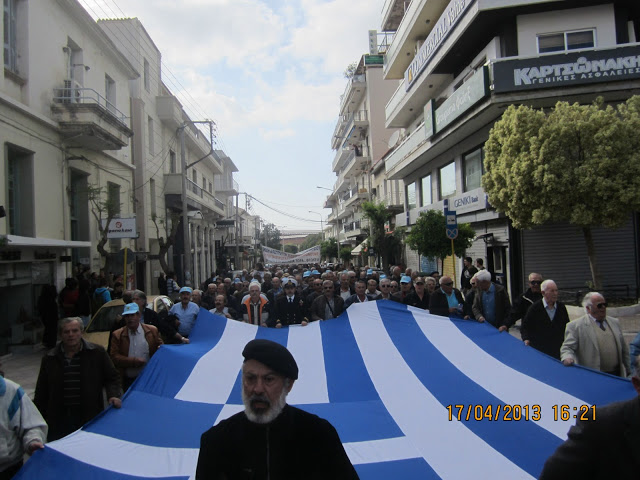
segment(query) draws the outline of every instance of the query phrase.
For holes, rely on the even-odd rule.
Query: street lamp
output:
[[[318,214],[320,217],[321,228],[322,240],[324,240],[324,232],[323,225],[322,214],[317,212],[311,211],[308,212],[311,213]],[[322,187],[317,187],[320,188]]]

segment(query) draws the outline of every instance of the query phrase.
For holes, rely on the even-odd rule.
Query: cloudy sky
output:
[[[330,144],[338,113],[339,98],[347,84],[343,74],[346,67],[368,51],[368,29],[379,29],[383,0],[79,0],[94,18],[138,17],[162,53],[167,83],[182,100],[190,116],[212,118],[217,121],[220,145],[239,168],[236,178],[242,192],[247,192],[271,207],[303,219],[294,219],[276,212],[254,201],[251,210],[282,230],[319,229],[320,212],[324,220],[331,211],[322,207],[328,192],[315,186],[332,187],[337,177],[330,169],[334,156]],[[189,93],[181,94],[173,85],[183,88]],[[240,205],[244,206],[244,196],[240,196]]]

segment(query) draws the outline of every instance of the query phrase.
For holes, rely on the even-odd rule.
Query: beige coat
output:
[[[561,360],[572,358],[576,364],[599,370],[600,370],[600,355],[596,335],[593,330],[592,321],[588,314],[581,317],[570,322],[566,325],[565,338],[560,350]],[[629,348],[624,338],[618,319],[607,316],[606,319],[607,324],[611,329],[614,335],[618,352],[618,358],[621,368],[620,377],[626,377],[630,375],[630,371]]]

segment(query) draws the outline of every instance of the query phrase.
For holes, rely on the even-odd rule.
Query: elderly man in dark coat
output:
[[[61,342],[43,357],[35,389],[34,402],[49,426],[48,440],[52,441],[66,436],[79,428],[98,414],[104,409],[103,388],[105,388],[108,403],[119,409],[121,405],[120,377],[109,356],[103,347],[86,341],[82,338],[83,324],[79,316],[61,319],[59,328]],[[79,383],[73,380],[80,378]]]
[[[284,346],[269,340],[257,339],[249,342],[242,352],[244,359],[242,370],[242,396],[245,410],[222,421],[202,435],[200,450],[195,476],[196,480],[253,478],[258,479],[332,479],[349,480],[358,478],[335,429],[328,421],[287,404],[286,399],[298,377],[298,367],[291,353]]]

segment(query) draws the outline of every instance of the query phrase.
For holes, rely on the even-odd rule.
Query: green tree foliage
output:
[[[349,262],[350,264],[352,260],[352,256],[351,254],[352,248],[348,247],[344,247],[340,249],[339,253],[339,257],[342,261],[345,267],[349,265]]]
[[[392,214],[387,208],[385,204],[366,201],[362,205],[363,215],[369,222],[369,235],[368,242],[369,246],[373,247],[378,259],[378,264],[380,264],[379,260],[382,256],[383,265],[388,258],[390,253],[391,242],[389,242],[385,233],[384,225],[391,218]]]
[[[298,248],[296,245],[292,245],[289,244],[285,245],[284,246],[284,251],[288,253],[292,253],[294,254],[298,253]]]
[[[351,62],[353,63],[349,64],[343,73],[344,78],[349,79],[353,78],[353,76],[354,76],[358,66],[358,62]]]
[[[314,234],[308,235],[305,239],[300,245],[299,250],[302,251],[313,247],[322,243],[322,233],[317,233],[319,234]]]
[[[272,223],[267,223],[261,232],[260,237],[263,242],[265,242],[266,246],[274,249],[281,250],[282,246],[281,241],[281,235],[279,229]]]
[[[566,221],[580,228],[584,234],[594,286],[598,288],[602,287],[592,236],[591,227],[599,226],[619,229],[628,219],[629,213],[640,209],[640,97],[635,96],[617,107],[605,106],[600,98],[590,105],[569,104],[559,101],[549,113],[523,106],[510,106],[493,128],[485,145],[485,172],[482,182],[490,202],[499,212],[503,212],[512,220],[514,227],[526,229],[549,222]]]
[[[321,258],[328,259],[333,259],[338,257],[338,247],[337,240],[333,237],[326,240],[321,243]]]
[[[443,259],[452,253],[451,241],[446,235],[446,220],[442,211],[438,210],[428,210],[425,212],[421,212],[415,224],[406,238],[407,244],[421,255],[428,257],[435,257]],[[475,232],[467,222],[463,224],[458,224],[458,236],[454,241],[454,250],[456,255],[460,257],[464,255],[466,249],[470,247],[475,236]]]

